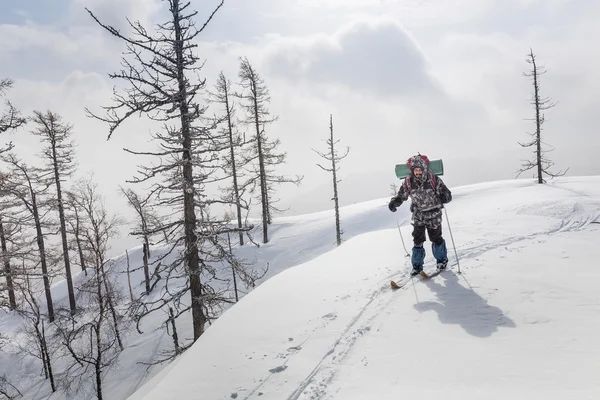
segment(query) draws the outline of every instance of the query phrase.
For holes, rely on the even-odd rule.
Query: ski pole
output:
[[[410,255],[407,250],[405,245],[401,231],[401,229],[398,221],[397,214],[396,216],[396,221],[399,233],[400,233],[400,235],[404,249],[406,253],[406,257],[410,257]]]
[[[446,215],[446,218],[449,230],[453,245],[457,261],[458,269],[458,273],[461,274],[460,269],[460,265],[458,256],[452,233],[448,216],[447,212],[445,207],[443,207]]]

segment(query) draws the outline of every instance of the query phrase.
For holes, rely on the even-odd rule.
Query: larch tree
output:
[[[69,224],[71,234],[75,239],[74,243],[71,243],[71,246],[78,256],[81,269],[86,277],[88,275],[87,268],[87,258],[84,250],[85,246],[83,242],[82,231],[83,228],[82,223],[82,213],[77,202],[77,193],[70,190],[65,191],[65,206],[67,213],[67,220]]]
[[[37,245],[38,257],[36,264],[40,265],[46,299],[49,322],[53,322],[55,318],[50,282],[51,273],[49,265],[45,238],[48,227],[44,220],[47,213],[48,191],[49,186],[48,179],[40,170],[29,166],[11,153],[1,155],[1,160],[9,165],[8,177],[3,184],[3,189],[12,195],[23,206],[22,210],[15,211],[14,218],[18,218],[21,223],[29,225],[35,230],[35,241]]]
[[[94,382],[93,386],[98,400],[104,399],[103,378],[106,372],[115,365],[123,346],[121,338],[122,326],[127,321],[118,315],[115,306],[122,298],[122,293],[116,282],[117,272],[110,270],[113,265],[108,258],[109,242],[117,235],[121,219],[107,211],[96,184],[90,179],[83,179],[78,181],[71,193],[76,193],[74,200],[82,212],[81,234],[87,250],[92,256],[89,276],[82,281],[79,292],[81,296],[88,299],[80,306],[85,310],[77,320],[71,315],[58,319],[56,334],[69,353],[73,362],[68,365],[64,373],[70,379],[62,381],[68,394],[84,392],[90,389],[90,381]],[[93,372],[89,372],[90,367]]]
[[[543,67],[538,65],[537,61],[532,49],[530,51],[525,61],[531,65],[531,71],[522,74],[532,79],[533,89],[531,103],[534,107],[534,118],[528,120],[535,121],[535,132],[529,134],[533,139],[527,143],[518,143],[523,147],[533,147],[534,160],[525,160],[517,175],[517,177],[524,172],[535,168],[537,172],[537,179],[539,184],[545,183],[543,176],[544,174],[553,177],[564,176],[568,170],[568,168],[564,172],[552,173],[548,170],[555,164],[545,156],[546,152],[552,150],[546,150],[541,146],[545,144],[542,139],[542,131],[545,120],[545,116],[544,111],[554,107],[556,103],[551,102],[550,98],[542,96],[540,92],[540,76],[548,71]]]
[[[22,117],[20,111],[14,107],[10,100],[5,100],[5,109],[0,112],[0,134],[20,127],[26,124],[26,118]],[[12,88],[13,80],[5,78],[0,80],[0,99],[6,96],[7,92]],[[0,148],[0,153],[8,151],[14,147],[11,141],[5,148]]]
[[[198,12],[190,10],[190,1],[168,0],[168,17],[152,32],[139,22],[128,23],[134,34],[129,36],[102,22],[88,9],[89,14],[101,27],[124,43],[128,50],[122,61],[123,70],[108,75],[126,86],[122,93],[115,92],[112,105],[103,107],[105,113],[102,117],[87,110],[89,115],[110,125],[108,139],[132,115],[142,115],[162,125],[162,130],[151,134],[160,147],[155,151],[136,151],[124,149],[131,154],[158,158],[158,162],[151,166],[140,167],[138,176],[130,182],[139,184],[146,183],[150,185],[148,197],[152,197],[153,207],[170,211],[170,217],[147,233],[167,232],[171,248],[163,258],[158,260],[162,266],[155,271],[167,282],[186,282],[175,289],[165,287],[160,298],[137,303],[140,308],[136,313],[140,318],[156,310],[167,310],[170,304],[175,306],[175,318],[191,310],[194,342],[203,334],[212,307],[226,300],[222,294],[214,292],[209,281],[218,275],[213,266],[229,259],[231,254],[221,252],[220,236],[232,230],[224,226],[224,222],[211,218],[210,205],[223,202],[207,197],[206,186],[219,181],[215,174],[219,167],[219,155],[226,147],[226,142],[214,133],[216,122],[205,116],[207,106],[199,104],[199,97],[204,93],[206,81],[198,78],[204,65],[196,54],[198,36],[204,31],[224,2],[219,3],[201,27],[196,27],[194,20]],[[170,262],[166,262],[166,257],[183,248],[180,256],[172,257]],[[182,296],[189,293],[190,301],[186,304]]]
[[[299,185],[303,178],[301,175],[291,178],[276,174],[274,169],[277,165],[285,163],[287,156],[286,152],[276,152],[280,144],[280,139],[270,140],[266,134],[266,126],[278,120],[276,116],[272,116],[268,106],[270,102],[270,92],[263,79],[251,64],[246,57],[240,59],[239,78],[242,91],[235,96],[242,100],[242,106],[246,113],[243,122],[253,128],[253,139],[249,139],[250,145],[250,150],[243,162],[251,165],[248,181],[243,185],[258,187],[258,198],[261,204],[262,216],[263,242],[269,242],[268,227],[272,221],[273,214],[282,211],[274,206],[279,201],[274,196],[275,190],[274,186],[283,183],[292,183]]]
[[[3,270],[3,274],[0,273],[0,276],[4,276],[6,283],[6,290],[8,294],[8,305],[11,310],[16,310],[17,306],[14,281],[15,277],[15,271],[11,264],[13,256],[13,249],[9,249],[10,243],[14,241],[14,235],[21,231],[22,222],[14,218],[16,206],[14,198],[6,186],[8,175],[0,173],[0,244]]]
[[[132,189],[125,189],[121,187],[120,190],[121,194],[126,198],[128,203],[134,210],[136,214],[137,223],[132,233],[137,236],[141,236],[143,243],[143,268],[146,293],[150,293],[151,288],[150,285],[149,260],[150,242],[152,223],[158,219],[154,216],[150,205],[147,198],[143,198]]]
[[[44,170],[52,174],[56,197],[56,204],[59,218],[62,247],[63,259],[67,285],[70,310],[73,316],[76,312],[76,303],[71,270],[65,213],[65,204],[61,183],[75,172],[75,144],[71,138],[73,126],[62,121],[61,116],[50,111],[43,113],[35,110],[32,120],[36,128],[31,132],[36,136],[40,137],[41,141],[44,145],[41,156],[46,163]]]
[[[337,179],[337,174],[339,170],[339,162],[348,155],[350,149],[348,146],[343,154],[339,154],[336,146],[339,142],[339,140],[334,140],[334,133],[332,115],[330,115],[330,123],[329,127],[330,135],[326,142],[327,146],[327,152],[321,152],[313,149],[318,155],[331,163],[331,166],[325,167],[319,164],[316,165],[325,171],[332,173],[333,189],[333,198],[335,211],[336,233],[336,239],[338,247],[342,242],[342,234],[339,211],[339,206],[338,183],[341,181]]]
[[[236,124],[236,111],[234,94],[231,81],[226,78],[223,72],[221,72],[215,85],[215,92],[211,93],[212,101],[223,109],[223,113],[222,122],[224,126],[223,131],[227,137],[228,147],[228,152],[223,155],[223,169],[227,177],[231,177],[231,185],[222,189],[225,201],[231,203],[235,206],[237,225],[239,232],[239,244],[244,245],[244,226],[242,209],[249,210],[249,203],[243,199],[247,188],[242,181],[242,171],[245,166],[244,161],[246,161],[241,154],[244,144],[244,138],[237,129]]]
[[[26,275],[20,289],[25,307],[19,312],[23,318],[23,323],[22,330],[24,334],[24,342],[17,342],[17,346],[22,353],[38,359],[42,362],[45,379],[49,380],[52,392],[56,392],[56,386],[52,363],[54,350],[48,339],[46,332],[46,328],[40,306],[37,299],[37,294],[31,286],[29,275]]]

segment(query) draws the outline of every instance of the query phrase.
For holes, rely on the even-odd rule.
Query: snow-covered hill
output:
[[[258,266],[269,264],[269,272],[261,285],[224,313],[186,353],[167,366],[145,366],[159,358],[162,351],[173,346],[165,330],[155,330],[165,316],[158,314],[145,320],[141,336],[133,329],[126,337],[118,367],[106,374],[104,392],[107,399],[224,399],[394,399],[410,396],[422,399],[457,398],[463,399],[528,398],[588,399],[600,397],[600,351],[594,343],[600,331],[597,315],[600,311],[600,271],[593,265],[599,259],[600,221],[600,177],[557,178],[542,186],[526,180],[503,181],[452,188],[454,199],[447,207],[462,274],[458,274],[448,224],[443,225],[453,268],[429,281],[408,278],[409,264],[398,231],[398,222],[409,252],[412,241],[408,204],[393,214],[387,209],[388,197],[342,208],[341,213],[345,243],[336,248],[332,211],[275,219],[270,242],[258,248],[248,245],[236,250],[241,257],[255,258]],[[24,393],[26,399],[64,399],[63,394],[50,397],[48,385],[35,361],[17,362],[16,357],[0,359],[0,368]],[[0,331],[16,339],[19,317],[0,313]],[[180,337],[191,337],[191,323],[184,318],[177,323]],[[64,282],[57,282],[53,289],[56,301],[66,303]],[[134,294],[143,291],[141,270],[132,277]],[[126,271],[125,256],[115,259],[115,272]],[[402,289],[391,291],[389,280],[405,283]],[[129,252],[131,260],[140,260],[139,248]],[[427,241],[427,262],[434,261]],[[161,249],[153,249],[154,258],[161,255]]]
[[[600,269],[595,267],[600,254],[600,177],[560,178],[543,185],[519,180],[454,188],[454,200],[447,208],[463,274],[457,274],[457,265],[428,282],[406,277],[409,266],[385,198],[345,209],[343,224],[347,232],[365,232],[346,241],[342,246],[274,276],[225,313],[190,350],[135,393],[130,399],[268,399],[463,399],[591,399],[600,397],[600,348],[596,345],[600,329],[600,290]],[[294,235],[278,238],[271,246],[290,246],[318,254],[324,239],[306,226]],[[321,221],[327,214],[286,220],[291,226],[297,221]],[[389,287],[391,279],[407,284],[394,292]],[[402,228],[405,240],[410,239],[410,225]],[[447,225],[444,234],[452,249]]]

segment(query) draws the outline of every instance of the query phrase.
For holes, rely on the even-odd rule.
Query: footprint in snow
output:
[[[337,314],[336,314],[332,312],[332,313],[327,314],[322,317],[322,318],[326,319],[333,320],[337,318]]]
[[[287,369],[287,366],[279,366],[275,368],[269,370],[270,373],[279,373]]]

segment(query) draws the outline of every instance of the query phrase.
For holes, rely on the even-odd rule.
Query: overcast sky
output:
[[[523,158],[532,158],[532,152],[517,145],[529,140],[527,132],[533,132],[530,80],[521,74],[531,67],[524,61],[531,46],[548,73],[541,78],[542,95],[550,97],[559,104],[547,112],[543,139],[556,149],[548,155],[556,162],[555,171],[569,167],[568,176],[600,174],[600,136],[593,116],[600,107],[600,57],[595,41],[600,35],[600,2],[590,0],[228,0],[200,38],[199,55],[207,61],[203,72],[211,86],[222,69],[231,80],[237,81],[238,56],[247,56],[263,76],[272,93],[272,112],[281,118],[266,133],[282,140],[282,150],[288,151],[288,163],[280,172],[306,176],[299,189],[293,185],[280,187],[281,206],[290,206],[289,215],[331,208],[331,177],[314,164],[322,161],[310,148],[324,150],[330,112],[333,116],[336,136],[352,149],[341,165],[341,205],[390,195],[390,185],[396,181],[393,167],[417,152],[445,160],[445,180],[451,187],[490,180],[514,178]],[[83,8],[88,7],[105,22],[126,29],[126,17],[146,23],[163,22],[165,6],[161,0],[1,0],[0,5],[0,77],[10,77],[16,82],[8,97],[27,115],[34,109],[57,111],[75,127],[80,171],[93,171],[111,208],[126,215],[123,200],[116,195],[117,186],[133,176],[140,160],[121,151],[148,139],[148,127],[131,122],[107,142],[107,126],[84,115],[84,106],[96,110],[110,103],[111,82],[106,75],[118,69],[122,45],[93,22]],[[36,143],[26,129],[11,135],[20,155],[35,155]],[[198,24],[210,13],[217,0],[191,0],[192,7],[199,11]],[[133,242],[125,240],[113,248],[121,252]]]

